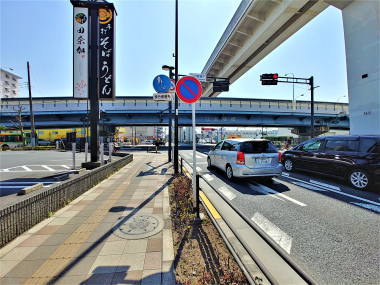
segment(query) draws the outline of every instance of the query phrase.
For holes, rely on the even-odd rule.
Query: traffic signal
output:
[[[272,74],[262,74],[260,77],[260,78],[262,85],[277,85],[278,81],[278,74],[276,73]]]
[[[215,80],[213,83],[213,92],[220,92],[229,91],[229,84],[230,84],[228,79],[224,79],[222,80]]]

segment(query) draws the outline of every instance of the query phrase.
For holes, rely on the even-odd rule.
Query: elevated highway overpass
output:
[[[330,5],[334,6],[342,11],[345,41],[350,118],[350,131],[354,134],[380,134],[380,36],[379,32],[380,22],[380,1],[344,0],[243,0],[234,15],[202,70],[202,74],[219,77],[229,78],[231,83],[234,82],[276,48]],[[204,97],[216,97],[220,93],[212,91],[212,84],[204,83]],[[310,73],[303,76],[308,77],[313,75],[313,69],[311,65]]]
[[[306,101],[298,101],[294,109],[290,100],[247,99],[238,98],[202,98],[196,106],[197,114],[197,126],[261,126],[284,127],[310,127],[310,103]],[[100,106],[101,112],[100,123],[111,127],[137,125],[167,125],[169,119],[168,102],[154,102],[151,97],[117,97],[115,101],[101,101]],[[87,112],[87,101],[74,99],[70,97],[33,98],[33,110],[35,118],[36,128],[71,127],[83,126]],[[349,125],[347,103],[315,102],[315,126],[321,128],[348,129]],[[23,124],[26,129],[30,127],[29,103],[27,97],[18,99],[4,99],[1,103],[0,125],[8,127],[15,127],[17,111],[21,109],[24,120]],[[180,103],[179,110],[179,126],[191,126],[191,104]]]

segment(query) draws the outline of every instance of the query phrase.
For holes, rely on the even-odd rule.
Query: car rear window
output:
[[[359,142],[356,140],[328,140],[325,147],[325,150],[337,151],[341,151],[356,152],[358,149]]]
[[[380,144],[377,144],[377,143],[376,139],[365,138],[361,138],[360,141],[359,152],[366,153],[380,153]]]
[[[274,145],[271,143],[267,141],[254,141],[250,142],[245,142],[241,143],[240,147],[240,151],[244,152],[245,153],[276,153],[278,152]]]

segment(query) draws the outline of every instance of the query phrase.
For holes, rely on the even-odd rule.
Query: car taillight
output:
[[[278,161],[281,162],[282,158],[282,154],[280,151],[278,154]]]
[[[236,164],[244,165],[245,163],[245,156],[243,152],[238,152],[237,155]]]

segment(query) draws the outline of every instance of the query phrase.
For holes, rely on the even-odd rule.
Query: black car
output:
[[[351,136],[335,136],[319,137],[303,142],[292,149],[284,152],[281,159],[286,171],[292,171],[295,169],[322,174],[327,176],[331,176],[347,180],[353,187],[363,190],[380,183],[380,136]]]

